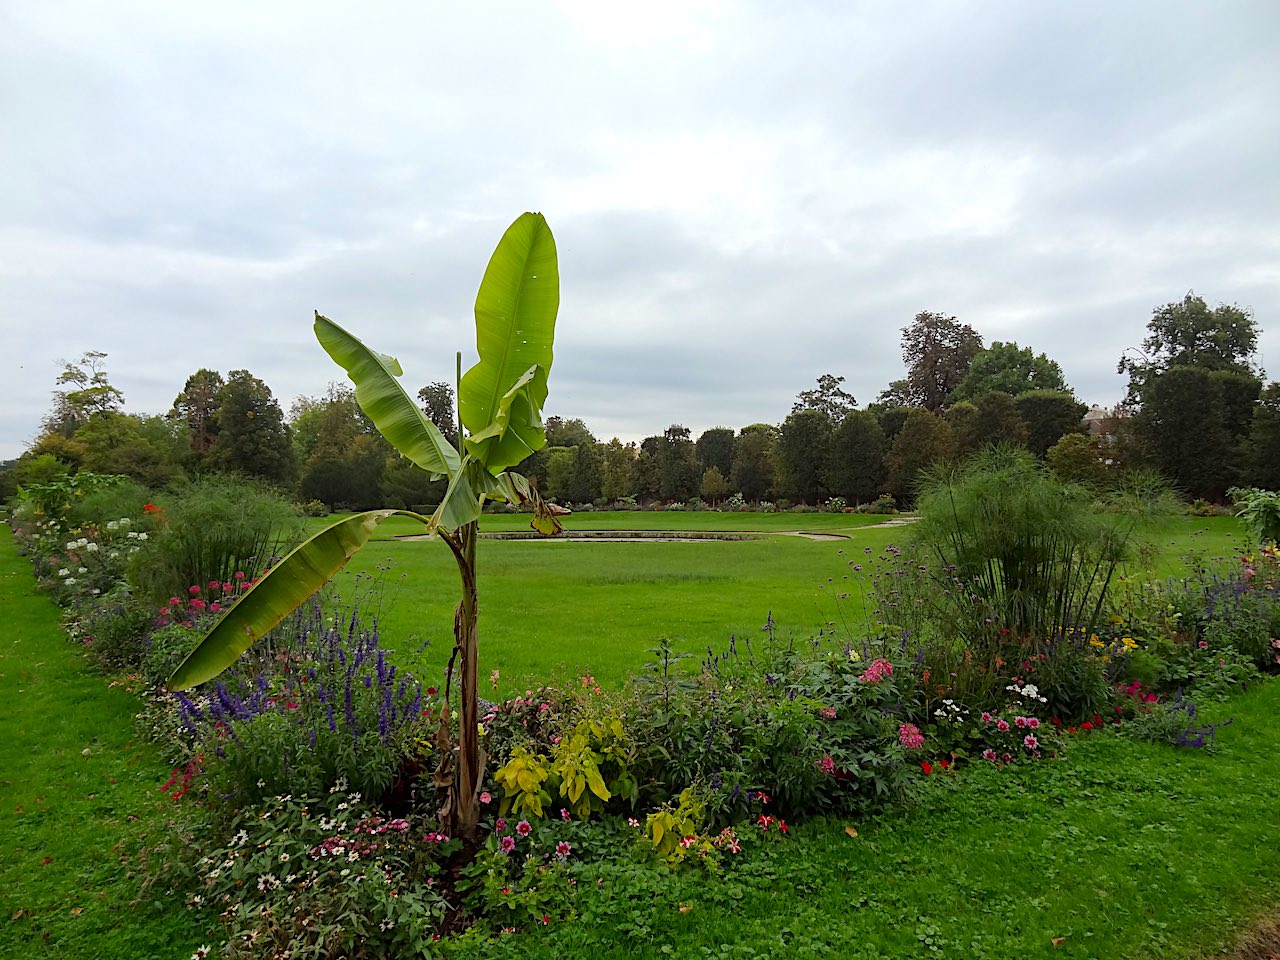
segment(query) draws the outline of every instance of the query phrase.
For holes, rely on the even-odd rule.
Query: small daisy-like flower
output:
[[[504,836],[500,842],[500,849],[502,853],[509,854],[515,849],[516,843],[515,839],[510,836]]]
[[[568,858],[572,848],[570,843],[566,841],[560,841],[556,847],[556,857],[562,861]]]
[[[521,820],[516,827],[516,832],[522,837],[528,837],[531,832],[531,824],[526,820]]]
[[[481,803],[486,805],[490,803],[492,799],[491,794],[486,791],[481,793],[479,799]]]
[[[1034,734],[1028,734],[1023,741],[1026,748],[1030,750],[1036,750],[1039,746],[1038,741]]]

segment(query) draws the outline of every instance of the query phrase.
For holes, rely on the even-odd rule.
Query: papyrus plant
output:
[[[446,708],[438,730],[436,783],[444,799],[439,813],[443,831],[464,838],[474,833],[484,761],[478,741],[476,540],[482,504],[486,499],[534,506],[533,528],[547,535],[559,531],[559,523],[524,476],[508,471],[546,443],[541,415],[547,394],[559,293],[557,254],[553,237],[541,214],[525,213],[508,228],[495,250],[482,279],[475,306],[478,362],[458,380],[460,436],[451,441],[429,420],[397,380],[403,374],[397,359],[376,352],[317,312],[314,331],[325,351],[350,374],[359,404],[385,438],[404,456],[434,477],[449,479],[441,504],[430,517],[402,510],[373,510],[336,522],[291,552],[264,576],[218,621],[167,682],[170,690],[182,690],[216,676],[308,599],[367,542],[380,521],[397,514],[418,520],[454,554],[461,582],[461,597],[455,615],[450,681],[456,664],[460,675],[460,718],[455,748]]]

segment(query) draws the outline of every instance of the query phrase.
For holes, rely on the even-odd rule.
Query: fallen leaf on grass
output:
[[[78,907],[70,909],[71,916],[79,916],[82,912],[84,908]]]
[[[41,865],[48,865],[53,862],[53,858],[50,856],[46,856],[42,858]]]
[[[1066,941],[1067,937],[1064,936],[1052,938],[1051,942],[1054,947],[1059,947]]]
[[[28,912],[24,909],[19,909],[13,912],[11,919],[15,921],[24,917],[28,915]]]
[[[690,912],[693,908],[692,904],[687,904],[681,903],[679,906],[679,912],[684,913]]]
[[[858,832],[854,827],[850,826],[845,826],[845,832],[851,837],[857,838]]]

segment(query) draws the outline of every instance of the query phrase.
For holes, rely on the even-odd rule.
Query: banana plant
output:
[[[168,690],[183,690],[217,676],[307,600],[367,543],[380,522],[395,514],[415,519],[453,553],[462,586],[454,621],[454,645],[436,744],[439,760],[434,779],[443,801],[438,815],[445,833],[466,839],[475,835],[485,759],[478,738],[478,661],[476,547],[481,508],[486,499],[534,506],[533,529],[548,536],[561,530],[556,514],[565,512],[544,502],[526,478],[509,470],[546,443],[541,411],[546,400],[559,295],[558,261],[554,238],[541,214],[524,213],[507,229],[488,263],[475,303],[477,363],[463,375],[458,354],[459,435],[455,445],[432,423],[399,383],[403,371],[395,358],[374,351],[336,323],[316,313],[313,329],[323,349],[350,375],[358,404],[397,451],[436,479],[447,478],[446,492],[431,517],[404,510],[374,510],[339,520],[293,550],[226,611],[167,681]],[[447,709],[456,664],[459,674],[460,721],[455,749]]]

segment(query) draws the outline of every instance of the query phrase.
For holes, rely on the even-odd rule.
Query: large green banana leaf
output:
[[[316,312],[314,328],[317,339],[330,357],[347,371],[355,385],[357,401],[379,431],[401,454],[436,478],[456,475],[460,465],[460,454],[402,387],[398,379],[403,371],[397,359],[371,350],[357,338]]]
[[[221,618],[174,672],[165,685],[171,690],[183,690],[217,676],[255,642],[273,629],[314,594],[369,540],[378,524],[389,516],[400,514],[429,523],[425,518],[407,511],[377,509],[338,521],[296,548],[252,586]]]
[[[519,462],[546,443],[540,414],[547,397],[547,379],[551,366],[555,323],[559,302],[559,272],[554,237],[541,214],[524,213],[508,228],[493,254],[484,275],[475,304],[478,362],[462,377],[458,392],[460,417],[469,434],[467,449],[493,476]],[[541,367],[542,374],[529,376],[535,367]]]

